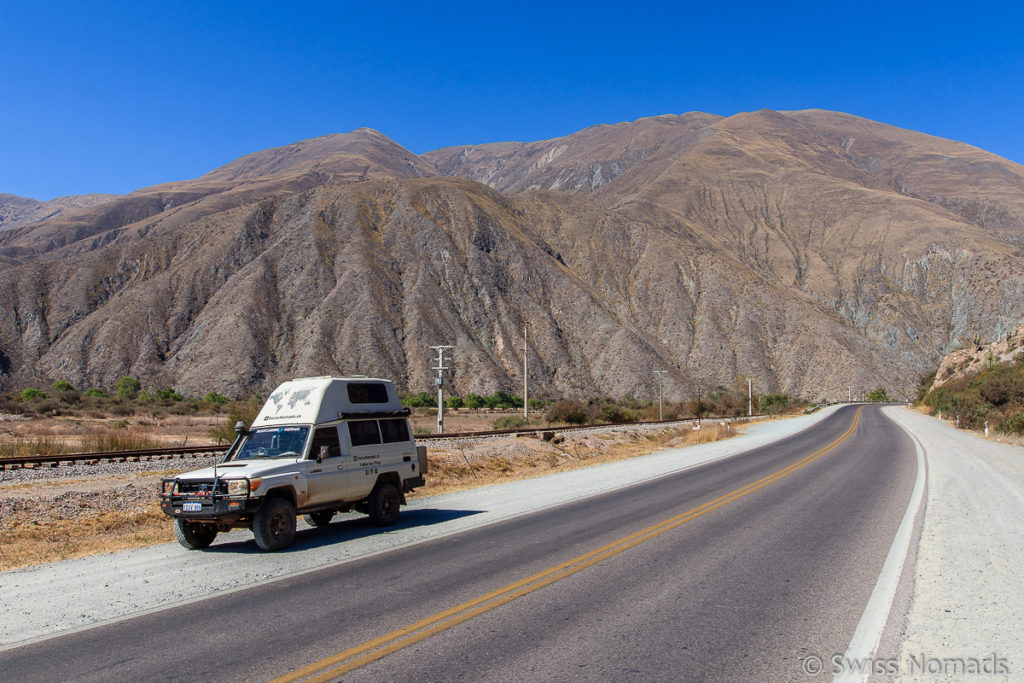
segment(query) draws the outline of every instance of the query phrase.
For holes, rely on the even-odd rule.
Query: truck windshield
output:
[[[233,459],[238,460],[264,458],[297,457],[303,453],[310,427],[280,427],[257,429],[251,431],[247,436]]]

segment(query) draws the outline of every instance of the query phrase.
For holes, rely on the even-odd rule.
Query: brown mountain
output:
[[[61,197],[46,201],[42,201],[10,194],[0,193],[0,230],[11,228],[38,222],[86,208],[109,200],[117,196],[106,194],[93,194]]]
[[[818,399],[845,395],[847,384],[909,393],[918,378],[966,335],[998,336],[1024,319],[1021,248],[1024,244],[1024,168],[978,149],[842,114],[764,111],[725,118],[696,113],[594,127],[557,140],[442,149],[417,157],[377,132],[363,129],[251,154],[198,179],[148,188],[75,214],[0,232],[0,364],[5,388],[65,378],[78,385],[109,385],[124,373],[184,391],[241,393],[296,375],[343,373],[394,376],[406,390],[429,389],[431,344],[455,344],[454,387],[458,393],[520,387],[523,324],[528,322],[531,382],[537,394],[653,394],[655,369],[669,369],[668,396],[733,383],[737,375],[752,375],[760,391],[785,390]]]

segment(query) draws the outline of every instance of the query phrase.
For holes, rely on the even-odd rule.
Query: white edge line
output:
[[[926,465],[925,452],[919,440],[903,425],[893,420],[912,439],[916,450],[918,470],[912,495],[874,588],[844,656],[844,662],[855,662],[858,666],[850,667],[845,666],[833,678],[833,682],[867,681],[872,672],[872,667],[866,667],[866,663],[874,657],[890,613],[910,546],[915,519],[923,503],[926,478]]]

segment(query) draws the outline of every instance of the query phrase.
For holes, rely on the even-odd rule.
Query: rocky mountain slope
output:
[[[109,385],[124,373],[191,393],[243,393],[295,375],[339,373],[393,376],[405,390],[420,391],[430,386],[431,344],[455,344],[454,390],[460,393],[521,387],[523,324],[528,322],[531,383],[536,395],[653,394],[655,369],[669,369],[665,395],[681,397],[752,375],[760,391],[784,390],[817,399],[845,395],[848,384],[909,394],[920,376],[966,336],[999,337],[1024,319],[1024,168],[975,148],[833,112],[762,112],[724,118],[696,113],[595,127],[555,140],[442,149],[418,157],[374,130],[363,129],[248,155],[200,178],[148,188],[78,212],[0,232],[0,365],[4,388],[65,377],[77,385]]]
[[[95,194],[61,197],[47,201],[42,201],[10,194],[0,193],[0,230],[11,228],[38,222],[95,205],[113,198],[117,195]]]

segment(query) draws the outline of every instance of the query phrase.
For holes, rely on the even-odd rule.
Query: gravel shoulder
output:
[[[369,525],[361,515],[342,515],[328,529],[301,532],[293,548],[273,554],[259,552],[246,529],[221,535],[210,550],[190,553],[174,543],[60,562],[0,573],[0,591],[4,605],[4,618],[0,620],[0,650],[55,634],[203,598],[207,595],[242,589],[253,584],[313,570],[498,521],[664,475],[732,455],[790,436],[819,422],[835,410],[827,408],[812,415],[752,425],[739,437],[719,442],[662,451],[650,455],[534,478],[411,500],[399,525],[382,531]]]
[[[926,452],[928,467],[926,506],[915,568],[913,593],[899,655],[900,681],[951,681],[979,677],[998,680],[1020,680],[1024,672],[1024,646],[1019,635],[1024,616],[1024,543],[1024,448],[991,442],[956,429],[942,421],[902,408],[886,408],[886,414],[917,437]],[[971,666],[982,667],[972,676]]]

